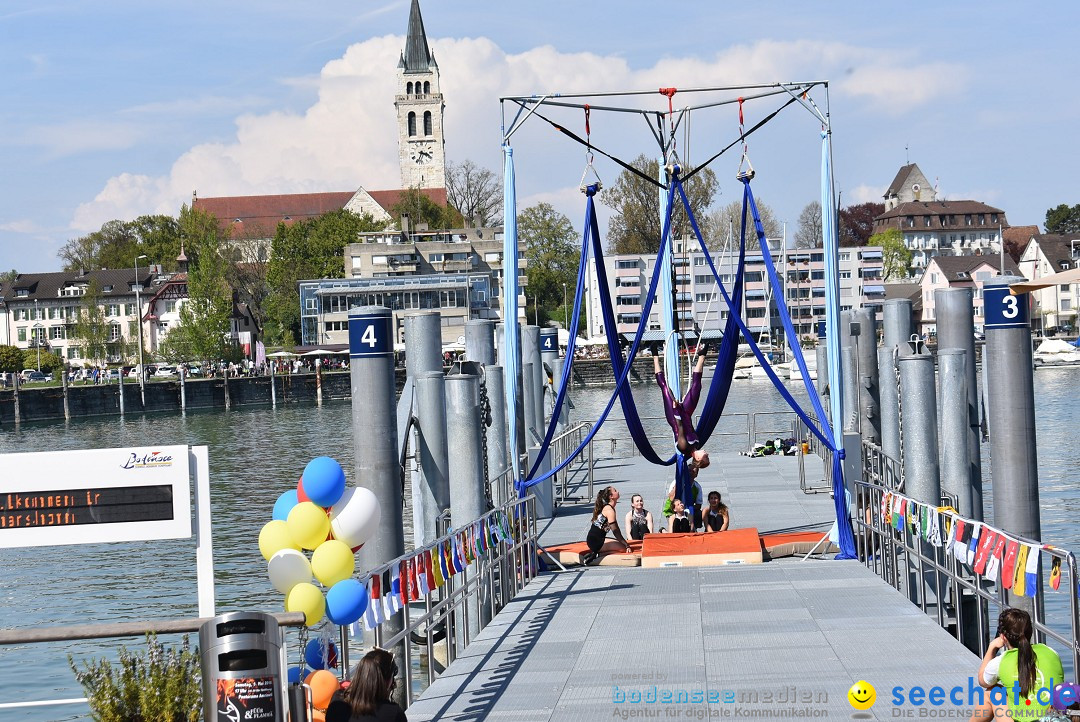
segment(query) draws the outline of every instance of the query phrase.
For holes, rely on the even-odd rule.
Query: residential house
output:
[[[919,282],[922,300],[922,317],[920,321],[919,332],[925,337],[932,337],[936,335],[936,323],[934,291],[943,288],[956,288],[969,287],[974,289],[973,307],[975,331],[980,334],[983,330],[983,307],[982,290],[985,282],[1000,275],[1019,275],[1019,269],[1009,256],[1005,256],[1003,269],[1000,260],[997,256],[969,256],[936,256],[931,258]]]
[[[1026,279],[1035,280],[1048,275],[1080,267],[1080,235],[1037,234],[1032,235],[1024,247],[1018,268]],[[1031,292],[1032,302],[1031,322],[1034,330],[1043,335],[1053,335],[1057,333],[1074,334],[1077,328],[1077,305],[1080,300],[1080,283],[1056,285]]]

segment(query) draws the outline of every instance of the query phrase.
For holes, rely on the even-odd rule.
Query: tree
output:
[[[23,366],[23,352],[20,348],[10,345],[0,345],[0,372],[20,372],[26,366]]]
[[[19,274],[16,269],[12,269],[5,272],[0,272],[0,291],[2,291],[4,286],[10,285],[12,283],[18,278]]]
[[[470,160],[466,160],[460,164],[449,163],[447,167],[446,185],[448,204],[459,212],[467,222],[476,219],[479,227],[486,227],[500,223],[503,212],[502,189],[496,176],[492,171],[476,165]]]
[[[464,225],[461,214],[453,208],[441,206],[432,200],[417,187],[413,187],[403,191],[398,202],[389,208],[389,213],[394,220],[408,215],[413,231],[420,224],[427,224],[429,229],[440,229],[459,228]]]
[[[873,234],[874,218],[884,213],[885,208],[883,203],[875,203],[868,202],[849,206],[840,210],[838,215],[839,231],[839,246],[864,246],[869,244],[869,239]]]
[[[795,248],[813,248],[821,246],[823,241],[822,232],[822,210],[820,202],[814,201],[804,207],[798,219],[799,226],[794,236]]]
[[[271,344],[293,345],[300,336],[300,304],[298,282],[307,279],[340,278],[344,276],[344,249],[347,244],[357,242],[360,232],[381,230],[384,226],[366,214],[361,216],[344,209],[330,212],[317,218],[300,221],[290,226],[279,224],[271,246],[271,254],[267,272],[268,293],[265,300],[266,325],[263,332]]]
[[[885,280],[908,278],[912,255],[905,245],[903,235],[900,230],[895,228],[891,228],[883,232],[870,236],[868,246],[882,246],[883,270],[883,276]]]
[[[1065,204],[1061,204],[1056,207],[1047,210],[1044,224],[1046,233],[1055,234],[1070,234],[1080,232],[1080,204],[1070,207]]]
[[[102,304],[102,288],[96,279],[91,279],[77,313],[77,317],[72,327],[72,338],[77,341],[82,351],[82,357],[93,363],[100,364],[106,361],[109,353],[110,337],[110,328],[105,315],[105,310]]]
[[[180,250],[180,239],[177,219],[164,215],[143,215],[132,221],[111,220],[103,224],[101,228],[86,235],[69,241],[58,253],[66,271],[89,270],[104,268],[133,268],[136,257],[144,254],[148,257],[146,263],[157,263],[170,270],[175,267],[175,260]]]
[[[525,243],[525,253],[527,260],[528,292],[536,305],[549,311],[562,306],[564,285],[569,289],[576,289],[576,276],[580,260],[580,250],[576,245],[577,233],[569,219],[546,202],[525,209],[518,215],[518,228],[519,240]]]
[[[709,244],[710,249],[724,250],[737,249],[742,225],[742,200],[731,202],[712,214],[711,222],[716,231],[714,241]],[[755,199],[763,229],[767,239],[780,239],[783,234],[783,227],[776,218],[774,211],[762,199]],[[746,242],[747,250],[759,249],[759,243],[752,219],[748,211],[746,219]]]
[[[645,254],[657,252],[662,234],[662,221],[660,215],[660,189],[628,170],[624,170],[610,189],[603,190],[600,195],[601,202],[615,211],[608,224],[608,250],[613,253],[632,253]],[[707,214],[718,188],[716,176],[711,169],[706,168],[689,180],[684,187],[693,213],[706,242],[711,240],[713,227],[712,220]],[[674,236],[689,236],[692,232],[681,201],[676,195],[671,226]],[[658,178],[659,162],[642,154],[630,164],[649,178]]]

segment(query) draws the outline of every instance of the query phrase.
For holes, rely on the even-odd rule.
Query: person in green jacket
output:
[[[1054,686],[1063,682],[1063,670],[1060,658],[1054,650],[1043,644],[1032,644],[1033,629],[1031,619],[1026,611],[1007,607],[1000,613],[997,634],[988,647],[979,669],[979,684],[990,691],[999,686],[1003,689],[985,694],[983,703],[974,713],[972,719],[996,719],[1001,715],[994,710],[1007,707],[1009,717],[1016,720],[1042,720],[1055,714],[1050,710]]]

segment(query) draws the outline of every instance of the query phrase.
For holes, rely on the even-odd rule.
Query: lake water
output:
[[[0,453],[168,444],[209,446],[216,592],[218,612],[243,609],[281,610],[282,598],[269,584],[257,543],[258,530],[269,519],[275,498],[295,484],[307,461],[322,454],[337,458],[352,477],[351,405],[340,404],[153,416],[83,420],[0,431]],[[197,616],[194,540],[1,550],[0,626],[7,628]],[[1035,374],[1043,538],[1048,542],[1080,551],[1080,488],[1075,477],[1074,437],[1080,369],[1040,370]],[[97,640],[77,643],[41,644],[0,648],[0,668],[6,669],[0,702],[78,697],[83,695],[65,661],[68,653],[79,659],[100,656],[119,644]],[[786,411],[783,401],[767,381],[734,381],[721,431],[745,435],[747,414]],[[633,392],[642,414],[654,415],[645,425],[657,439],[670,438],[655,386],[639,384]],[[630,445],[617,403],[610,422],[601,430],[597,455],[615,455],[629,455]],[[595,419],[612,392],[609,388],[575,391],[572,421]],[[4,720],[83,719],[85,707],[47,707],[0,714]],[[771,430],[789,428],[789,418],[758,416],[757,426]],[[745,442],[734,436],[710,444],[710,449],[740,450]],[[1065,593],[1048,597],[1053,608],[1067,603]],[[989,476],[989,448],[984,448],[984,472]],[[126,640],[128,648],[141,647],[140,639]],[[791,386],[802,402],[801,387]],[[0,468],[0,483],[9,484]]]

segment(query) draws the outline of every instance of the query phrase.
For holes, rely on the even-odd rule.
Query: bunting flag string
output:
[[[962,517],[951,507],[926,504],[889,490],[882,494],[877,508],[881,525],[902,534],[906,530],[916,539],[920,539],[937,548],[943,548],[946,556],[951,556],[980,576],[1011,591],[1018,596],[1036,597],[1039,590],[1041,551],[1054,550],[1054,546],[1021,541],[987,524]],[[1053,555],[1048,579],[1049,587],[1055,591],[1060,591],[1062,559]]]

